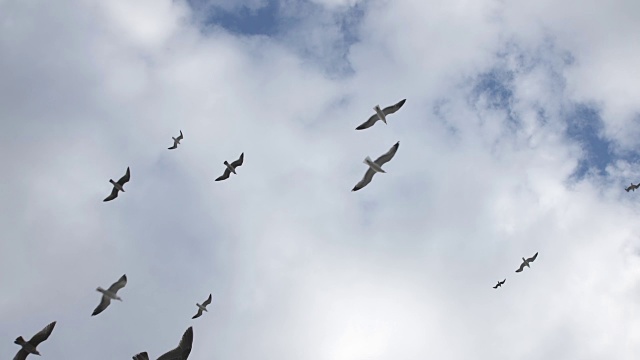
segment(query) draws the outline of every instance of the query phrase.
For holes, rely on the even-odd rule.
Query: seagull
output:
[[[198,310],[197,314],[192,317],[192,319],[195,319],[199,317],[203,314],[203,311],[209,311],[205,308],[211,303],[212,299],[212,295],[210,294],[206,301],[203,302],[203,304],[196,304],[198,308]]]
[[[361,130],[366,129],[374,125],[378,120],[382,120],[387,125],[386,115],[392,114],[399,110],[403,106],[406,101],[406,99],[401,100],[401,101],[394,105],[387,107],[381,110],[378,104],[373,108],[376,113],[373,115],[365,122],[356,128],[356,130]]]
[[[125,274],[116,282],[111,285],[107,291],[99,287],[95,290],[103,294],[100,304],[94,309],[92,316],[98,315],[106,309],[110,304],[111,300],[116,300],[123,301],[117,294],[118,290],[122,289],[127,283],[127,278]]]
[[[524,256],[523,259],[522,257],[523,262],[520,266],[520,268],[515,272],[522,272],[525,266],[530,268],[529,264],[534,261],[537,258],[538,254],[537,252],[534,256],[525,260]]]
[[[625,188],[626,192],[629,192],[631,190],[636,191],[634,190],[640,187],[640,183],[636,185],[635,186],[632,182],[631,185],[629,187]]]
[[[184,333],[180,342],[178,346],[174,349],[173,349],[159,357],[157,360],[187,360],[192,348],[193,336],[193,330],[190,326]],[[146,352],[142,352],[133,356],[133,360],[151,360]]]
[[[389,151],[374,161],[373,162],[368,155],[363,162],[369,166],[369,168],[360,182],[356,184],[352,191],[357,191],[361,189],[371,182],[373,177],[376,172],[387,173],[380,167],[389,161],[393,158],[399,147],[399,141],[394,145],[393,145]]]
[[[224,161],[226,168],[223,174],[214,181],[220,181],[229,178],[231,172],[237,175],[235,169],[243,164],[244,154],[245,153],[242,153],[239,159],[235,161],[234,161],[230,164],[226,161]]]
[[[37,349],[37,346],[44,341],[48,339],[52,332],[56,324],[56,320],[48,325],[39,332],[32,337],[28,342],[24,340],[22,336],[20,336],[13,342],[16,344],[21,345],[21,348],[14,357],[13,360],[25,360],[29,354],[41,355]]]
[[[498,281],[498,283],[492,288],[497,289],[499,287],[500,287],[505,283],[506,279],[502,280],[504,281]]]
[[[113,185],[113,189],[111,193],[108,197],[103,200],[105,202],[110,201],[118,197],[118,191],[126,192],[123,188],[124,184],[128,182],[130,179],[130,171],[129,167],[128,167],[125,175],[118,180],[118,182],[114,182],[111,178],[109,181]]]
[[[169,150],[174,149],[176,149],[180,142],[183,138],[183,135],[180,129],[180,134],[177,138],[173,137],[171,138],[174,140],[174,144],[173,146],[168,148]]]

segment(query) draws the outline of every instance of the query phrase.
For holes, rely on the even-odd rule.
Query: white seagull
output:
[[[382,120],[387,125],[386,116],[394,113],[402,107],[406,101],[406,99],[401,100],[401,101],[394,105],[387,107],[381,110],[378,104],[373,108],[376,113],[373,115],[365,122],[356,128],[356,130],[361,130],[366,129],[374,125],[378,120]]]
[[[197,314],[192,317],[192,319],[195,319],[199,317],[203,314],[203,311],[209,312],[208,311],[206,307],[211,303],[212,299],[212,295],[210,294],[208,298],[201,304],[196,303],[198,310]]]
[[[171,138],[174,140],[174,144],[173,146],[168,148],[169,150],[174,149],[176,149],[180,142],[183,138],[183,135],[180,129],[180,134],[177,138],[173,137]]]
[[[373,162],[368,155],[363,162],[369,166],[369,167],[363,178],[360,182],[356,184],[352,191],[357,191],[361,189],[371,182],[373,177],[376,172],[387,173],[380,167],[389,161],[393,158],[399,147],[399,141],[394,145],[393,145],[389,151],[374,161]]]
[[[220,181],[229,178],[230,174],[233,173],[237,175],[235,169],[243,164],[244,154],[245,153],[242,153],[239,159],[229,164],[228,161],[224,161],[226,168],[223,174],[214,181]]]
[[[524,257],[522,258],[523,262],[520,266],[518,270],[515,271],[517,272],[522,272],[525,266],[530,268],[530,266],[529,264],[537,259],[538,253],[537,251],[536,253],[533,257],[526,259]]]
[[[159,357],[157,360],[187,360],[192,348],[193,338],[193,330],[191,326],[184,333],[178,346],[166,353]],[[142,352],[133,356],[133,360],[151,360],[146,352]]]
[[[109,181],[113,186],[112,192],[111,193],[108,197],[103,200],[105,202],[110,201],[118,197],[118,191],[126,192],[123,188],[124,184],[128,182],[130,179],[130,171],[129,167],[128,167],[125,175],[118,180],[118,182],[116,182],[111,179]]]
[[[110,304],[112,300],[116,300],[123,301],[117,294],[118,290],[122,289],[127,283],[127,278],[125,273],[118,281],[114,283],[106,290],[99,287],[95,290],[103,294],[100,302],[93,312],[92,316],[98,315],[107,308]]]
[[[39,332],[32,337],[28,342],[24,340],[22,336],[20,336],[13,342],[16,344],[21,345],[21,348],[14,357],[13,360],[25,360],[29,354],[41,355],[37,349],[38,345],[48,339],[52,332],[56,324],[56,320],[48,325]]]

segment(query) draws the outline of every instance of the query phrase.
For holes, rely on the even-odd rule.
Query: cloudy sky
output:
[[[0,0],[0,227],[0,358],[10,359],[20,348],[11,342],[19,335],[29,338],[53,320],[59,322],[49,340],[39,346],[43,359],[127,359],[144,350],[154,358],[176,346],[185,329],[194,325],[194,343],[190,359],[299,360],[637,359],[640,347],[640,194],[623,190],[640,179],[640,3],[636,0],[394,0],[57,0]],[[350,192],[367,169],[362,159],[382,155],[398,140],[401,145],[394,159],[362,191]],[[95,287],[107,287],[125,273],[129,280],[118,301],[97,317],[90,316],[101,298]],[[368,130],[355,131],[379,103],[383,107],[407,98],[403,109]],[[107,180],[120,178],[129,165],[132,179],[114,202],[102,203],[112,187]],[[225,182],[212,181],[244,151],[245,164]],[[196,305],[214,294],[209,313],[193,321]],[[540,253],[532,268],[516,274],[522,259]],[[167,150],[181,129],[185,137],[178,150]],[[491,287],[506,277],[506,285],[496,290]]]

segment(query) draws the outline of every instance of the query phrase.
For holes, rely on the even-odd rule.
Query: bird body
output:
[[[100,302],[93,312],[91,316],[97,315],[104,311],[110,304],[112,300],[116,300],[123,301],[116,293],[125,286],[128,280],[125,273],[118,281],[114,283],[106,290],[100,287],[95,290],[103,294]]]
[[[229,178],[230,174],[232,173],[236,175],[237,175],[236,170],[237,168],[243,164],[244,154],[243,152],[241,155],[237,160],[230,163],[228,161],[224,161],[224,165],[226,166],[224,173],[222,175],[215,179],[215,181],[220,181]]]
[[[361,130],[369,128],[373,126],[376,122],[380,120],[387,124],[386,116],[394,113],[402,107],[406,101],[406,98],[393,105],[387,107],[381,110],[378,104],[373,108],[375,112],[369,119],[357,127],[356,130]]]
[[[21,346],[21,348],[16,354],[12,360],[25,360],[29,354],[37,355],[41,355],[37,348],[39,344],[48,339],[52,332],[56,324],[56,320],[46,326],[39,332],[32,337],[29,341],[25,341],[23,337],[19,336],[14,342],[16,344]]]
[[[379,105],[377,105],[373,108],[377,115],[379,120],[381,120],[387,125],[385,113],[380,109]]]
[[[110,201],[116,198],[117,198],[119,190],[120,191],[125,192],[124,187],[123,189],[124,184],[128,182],[130,179],[130,168],[128,167],[125,175],[122,177],[116,182],[112,179],[108,180],[113,186],[113,188],[111,194],[106,198],[102,201],[105,202]]]
[[[630,190],[635,191],[639,186],[640,188],[640,183],[636,185],[635,186],[632,182],[631,185],[629,187],[625,188],[626,192],[629,192]]]
[[[371,158],[367,157],[363,162],[369,166],[363,178],[355,186],[351,191],[357,191],[363,188],[370,183],[375,173],[379,172],[386,173],[381,167],[393,158],[399,147],[399,141],[393,145],[389,151],[371,163]]]
[[[537,258],[538,254],[537,252],[533,257],[526,259],[524,257],[522,258],[523,262],[520,266],[518,270],[515,271],[518,272],[522,272],[525,266],[526,267],[530,268],[529,264],[534,261]]]
[[[225,166],[226,164],[227,169],[229,169],[232,173],[237,175],[236,170],[235,172],[235,167],[228,163],[228,161],[224,161]]]
[[[373,161],[371,159],[368,155],[363,162],[368,165],[369,165],[371,169],[378,173],[386,173],[380,166]]]
[[[206,307],[211,303],[212,299],[212,295],[210,294],[208,298],[201,304],[196,303],[196,305],[198,308],[197,314],[192,317],[192,319],[194,319],[200,317],[203,313],[203,311],[209,312],[208,311]]]
[[[180,131],[180,135],[176,138],[177,137],[172,137],[173,141],[174,141],[174,145],[172,147],[168,148],[169,150],[174,149],[176,149],[180,143],[180,142],[183,138],[183,135],[181,129]]]
[[[506,281],[506,279],[502,280],[504,281],[498,281],[498,283],[492,288],[497,289],[499,287],[501,287]]]

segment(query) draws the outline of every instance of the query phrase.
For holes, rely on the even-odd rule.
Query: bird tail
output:
[[[14,341],[15,344],[22,345],[26,343],[26,341],[22,338],[24,337],[20,336]]]

